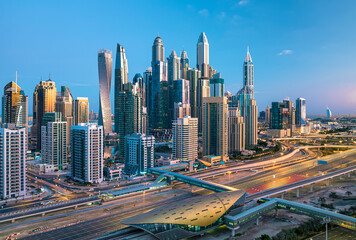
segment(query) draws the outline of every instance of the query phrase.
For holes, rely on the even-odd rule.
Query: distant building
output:
[[[199,37],[197,45],[197,69],[201,71],[201,77],[210,79],[209,78],[209,44],[206,36],[204,32],[202,32]]]
[[[28,98],[18,85],[13,82],[9,82],[4,88],[4,94],[2,100],[2,123],[14,124],[18,127],[27,127],[28,123]]]
[[[104,136],[103,131],[104,131],[102,126],[88,124],[86,123],[79,123],[79,126],[72,126],[71,131],[71,175],[73,178],[82,182],[95,183],[101,183],[103,179],[104,152],[103,141]]]
[[[173,139],[172,143],[173,147],[173,159],[177,159],[185,161],[195,161],[198,156],[198,118],[192,118],[188,116],[183,118],[179,118],[173,121],[173,127],[172,131]]]
[[[98,124],[103,126],[104,130],[104,134],[105,136],[112,133],[111,104],[110,97],[111,87],[112,65],[112,51],[107,50],[103,49],[103,50],[98,51],[98,62],[99,84],[99,113]]]
[[[184,79],[178,79],[180,80],[175,80],[173,83],[173,102],[177,102],[175,103],[181,102],[185,104],[189,104],[190,103],[189,96],[190,98],[189,85],[189,81]]]
[[[46,112],[42,119],[41,134],[41,149],[42,163],[45,164],[54,165],[57,169],[62,170],[67,163],[67,122],[62,120],[61,113],[53,112]]]
[[[271,136],[277,136],[280,134],[275,134],[279,131],[275,131],[276,129],[283,130],[289,130],[287,131],[283,131],[283,136],[291,136],[293,132],[295,129],[295,109],[292,105],[291,101],[289,100],[285,100],[282,102],[273,102],[272,105],[271,112],[270,129],[269,131]],[[274,131],[271,130],[274,129]]]
[[[327,118],[331,118],[332,117],[332,113],[329,107],[327,107],[326,112],[326,114]]]
[[[188,79],[187,74],[187,72],[189,68],[189,59],[187,55],[187,52],[183,49],[182,53],[181,51],[180,62],[180,70],[181,76],[178,78],[184,79]]]
[[[224,95],[225,90],[224,87],[224,79],[221,78],[221,73],[218,73],[214,75],[212,79],[210,79],[210,97],[223,97]]]
[[[301,126],[306,124],[307,120],[306,117],[306,100],[303,98],[297,98],[296,101],[296,105],[295,122],[296,126],[300,128]]]
[[[135,133],[125,137],[125,166],[124,170],[126,174],[133,175],[146,172],[148,168],[154,167],[154,150],[155,138],[152,136],[147,136],[143,134]]]
[[[55,106],[57,91],[55,84],[50,78],[46,81],[41,81],[36,87],[33,96],[33,126],[31,129],[31,134],[32,142],[36,145],[36,149],[39,150],[41,149],[41,131],[42,119],[46,112],[55,112]]]
[[[271,111],[270,106],[268,105],[265,111],[265,123],[269,125],[270,121]]]
[[[77,125],[80,123],[89,123],[89,101],[87,97],[77,97],[77,99],[75,101],[75,125]],[[94,116],[94,113],[93,114]]]
[[[187,79],[189,82],[189,101],[191,109],[191,116],[197,118],[198,116],[198,109],[197,111],[198,105],[198,97],[200,94],[198,95],[198,79],[200,79],[200,71],[196,69],[188,69],[186,75],[188,77],[183,79]]]
[[[202,127],[203,133],[203,156],[212,155],[220,156],[223,162],[228,153],[228,108],[227,101],[226,97],[208,97],[203,99],[203,113],[202,117],[203,121]]]
[[[191,116],[191,111],[190,104],[185,104],[180,102],[178,103],[174,103],[174,113],[173,120],[177,120],[179,118],[184,118],[186,116]]]
[[[27,130],[24,128],[0,128],[0,199],[14,198],[26,195],[26,162]]]
[[[245,149],[245,124],[243,118],[240,114],[239,109],[236,107],[230,107],[229,109],[228,124],[228,152],[231,153],[238,151],[241,151]]]
[[[103,174],[105,179],[110,181],[113,180],[118,180],[122,179],[123,164],[116,164],[116,165],[109,167],[104,167]]]

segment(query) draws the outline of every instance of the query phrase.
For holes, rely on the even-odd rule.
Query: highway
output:
[[[119,228],[123,227],[120,223],[121,220],[133,215],[146,211],[179,199],[194,196],[195,194],[186,192],[174,198],[172,198],[158,202],[151,203],[141,207],[132,207],[116,213],[111,213],[111,215],[97,218],[65,228],[65,231],[61,230],[51,231],[46,233],[45,239],[56,239],[50,236],[56,236],[65,239],[87,239],[98,237],[94,234],[88,233],[82,236],[84,228],[86,232],[88,228],[87,226],[92,226],[96,229],[95,232],[101,234],[115,230]],[[316,174],[320,171],[326,171],[340,165],[354,160],[356,155],[353,151],[351,154],[345,153],[344,156],[340,158],[341,155],[334,156],[334,155],[329,156],[330,165],[322,166],[313,166],[313,160],[308,161],[304,164],[294,164],[292,163],[288,166],[280,167],[262,172],[244,180],[231,183],[232,186],[247,190],[247,189],[261,185],[267,181],[271,181],[271,174],[274,173],[280,174],[280,178],[283,176],[282,172],[286,172],[285,175],[299,173],[307,173],[311,176]],[[43,236],[41,234],[25,239],[38,239]],[[206,190],[203,190],[199,192],[204,194]],[[164,193],[161,197],[164,198]],[[302,167],[295,167],[300,165]],[[270,192],[267,194],[274,194]],[[147,202],[149,202],[148,197],[147,198]],[[249,199],[253,197],[248,197]]]

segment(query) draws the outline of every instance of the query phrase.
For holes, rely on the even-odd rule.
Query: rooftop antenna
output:
[[[15,83],[16,83],[15,90],[16,95],[17,93],[17,70],[16,72]]]

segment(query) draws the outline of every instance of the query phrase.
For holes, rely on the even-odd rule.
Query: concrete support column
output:
[[[342,180],[342,176],[340,174],[340,180]]]
[[[278,208],[276,208],[275,211],[275,215],[277,218],[278,214]]]
[[[281,198],[283,201],[284,197],[284,193],[282,193]]]
[[[351,176],[351,174],[349,172],[348,175],[349,179]]]
[[[310,187],[310,192],[313,192],[313,184],[311,184]]]
[[[301,197],[300,196],[300,192],[298,187],[297,189],[297,198]]]
[[[15,221],[15,219],[11,219],[11,223],[14,223]]]
[[[259,217],[257,217],[256,222],[257,227],[259,224]]]
[[[327,179],[326,182],[326,186],[329,186],[329,179]]]
[[[232,232],[232,237],[236,236],[235,235],[235,229],[233,227]]]
[[[45,213],[42,213],[42,217],[45,216]]]
[[[78,207],[78,205],[75,205],[74,209],[77,209]]]
[[[190,191],[193,192],[192,185],[190,183]]]

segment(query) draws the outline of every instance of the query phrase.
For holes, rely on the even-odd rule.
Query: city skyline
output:
[[[40,11],[39,18],[31,19],[25,12],[26,4],[1,3],[2,9],[7,9],[1,18],[7,19],[7,26],[0,24],[0,29],[4,34],[13,35],[15,39],[9,38],[0,40],[4,47],[0,70],[1,86],[15,79],[15,71],[18,70],[18,84],[27,93],[32,93],[35,84],[51,75],[51,79],[59,86],[66,86],[70,88],[74,96],[89,97],[90,109],[98,113],[99,107],[96,59],[97,50],[104,48],[114,51],[118,42],[125,47],[127,60],[130,62],[128,79],[131,80],[136,73],[143,73],[150,65],[152,40],[159,34],[163,41],[166,49],[165,57],[174,49],[179,57],[182,49],[186,50],[192,66],[196,66],[196,41],[201,32],[205,32],[209,41],[210,63],[220,72],[225,80],[225,90],[235,94],[242,86],[241,82],[242,70],[241,66],[248,44],[258,70],[255,73],[256,88],[255,98],[262,110],[272,102],[289,96],[291,100],[300,97],[308,99],[308,114],[325,114],[326,105],[336,114],[355,113],[355,84],[354,77],[356,73],[351,67],[356,62],[351,53],[354,48],[351,44],[355,36],[349,35],[348,26],[355,4],[346,4],[341,6],[333,2],[321,6],[318,1],[303,6],[302,2],[289,4],[281,9],[273,9],[275,3],[267,5],[246,0],[244,4],[234,4],[225,0],[221,6],[209,1],[205,7],[193,2],[190,6],[187,2],[169,4],[164,7],[163,18],[171,10],[187,18],[182,22],[177,22],[177,30],[173,32],[168,25],[174,21],[168,18],[167,22],[155,28],[156,19],[142,25],[142,17],[136,16],[137,23],[129,23],[132,30],[126,27],[118,34],[114,30],[99,37],[95,36],[96,32],[82,27],[98,5],[92,3],[87,6],[82,14],[76,17],[78,21],[67,29],[63,29],[64,23],[57,23],[57,19],[64,8],[53,4],[43,4],[36,10],[36,4],[30,7],[33,14]],[[163,10],[156,1],[150,7],[143,3],[138,6],[138,12],[145,8],[153,12]],[[106,14],[100,22],[113,18],[115,23],[131,16],[117,16],[110,11]],[[28,35],[23,28],[31,26],[36,24],[36,34]],[[50,11],[53,16],[47,23],[41,21]],[[262,16],[268,17],[263,26],[256,24]],[[68,14],[72,15],[79,5],[73,3]],[[75,50],[76,54],[71,57],[63,52]],[[196,26],[182,25],[190,21],[196,21]],[[56,33],[48,26],[52,23],[54,28],[61,26]],[[294,22],[301,13],[304,18],[299,22]],[[333,37],[328,40],[323,39],[331,33],[335,33]],[[29,97],[29,108],[32,109],[32,99]],[[130,3],[126,3],[121,7],[129,8]],[[149,23],[153,26],[148,29],[143,29]],[[16,10],[16,17],[8,16]],[[26,42],[22,41],[20,36],[26,36]],[[333,8],[340,10],[331,15]],[[90,26],[98,27],[95,23],[89,22]],[[115,27],[112,23],[104,29]],[[180,32],[184,33],[185,38],[180,38]],[[45,39],[52,35],[50,43]],[[113,106],[113,94],[111,90],[111,101]],[[304,34],[308,34],[309,38],[303,39]],[[341,83],[331,88],[334,82]],[[60,38],[54,39],[58,34],[62,34]],[[340,46],[347,50],[340,52]],[[293,20],[286,15],[292,14]],[[68,38],[63,42],[63,36]],[[28,62],[29,57],[34,61]],[[83,96],[82,91],[88,95]],[[276,24],[272,29],[271,24]],[[260,12],[261,17],[256,16]]]

